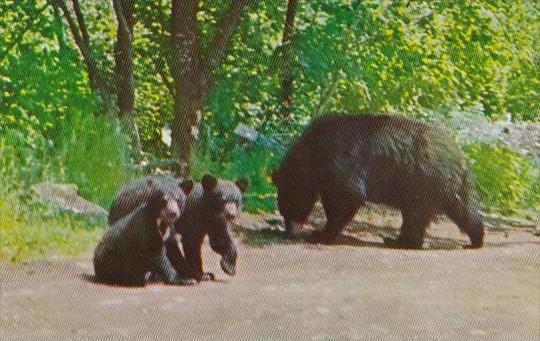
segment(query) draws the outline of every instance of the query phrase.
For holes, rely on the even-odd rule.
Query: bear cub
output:
[[[147,274],[151,272],[158,274],[165,283],[179,285],[193,284],[179,276],[166,256],[164,241],[170,236],[170,228],[182,213],[174,197],[156,187],[151,192],[145,202],[141,204],[128,214],[115,222],[109,227],[95,249],[93,261],[97,281],[108,284],[130,286],[145,286]]]

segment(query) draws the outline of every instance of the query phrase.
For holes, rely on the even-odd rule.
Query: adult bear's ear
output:
[[[181,188],[185,195],[189,195],[193,188],[194,184],[192,180],[185,180],[180,184],[180,188]]]
[[[235,181],[235,183],[242,193],[244,193],[248,187],[249,185],[249,180],[247,177],[243,177]]]
[[[213,176],[209,174],[204,174],[201,180],[201,183],[203,188],[205,192],[209,193],[213,191],[217,184],[218,180]]]

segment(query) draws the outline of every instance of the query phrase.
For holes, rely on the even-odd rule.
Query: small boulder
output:
[[[33,185],[31,189],[35,193],[36,193],[40,200],[47,202],[51,202],[59,206],[63,209],[71,211],[80,214],[99,216],[107,216],[108,212],[100,206],[91,202],[90,202],[78,195],[78,187],[74,184],[57,184],[46,182]]]

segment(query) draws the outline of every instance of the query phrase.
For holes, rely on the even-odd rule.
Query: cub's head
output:
[[[151,191],[146,203],[146,210],[155,226],[164,240],[169,237],[169,229],[180,216],[181,212],[176,199],[173,195],[167,191],[165,191],[160,188],[156,188]]]
[[[243,195],[248,187],[249,181],[247,178],[241,178],[233,182],[228,180],[218,179],[209,174],[205,174],[201,179],[201,183],[204,192],[202,202],[208,233],[210,244],[213,250],[222,256],[220,264],[223,270],[230,275],[234,275],[236,270],[236,264],[237,252],[229,227],[230,223],[235,219],[242,209]]]

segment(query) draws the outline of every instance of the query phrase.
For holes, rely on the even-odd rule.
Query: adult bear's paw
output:
[[[335,236],[333,236],[329,235],[326,231],[315,231],[308,235],[306,239],[309,243],[318,244],[330,245],[334,243],[335,239]]]
[[[396,239],[388,237],[384,237],[383,240],[384,245],[390,248],[399,249],[418,249],[416,250],[422,249],[422,242],[414,242],[414,243],[399,237]]]

